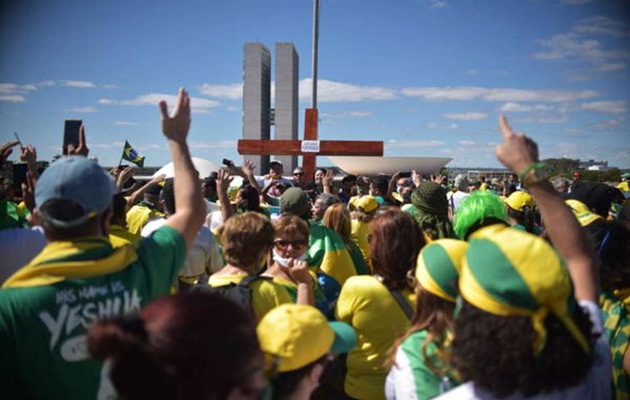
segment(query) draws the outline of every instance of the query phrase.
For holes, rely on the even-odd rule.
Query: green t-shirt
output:
[[[420,400],[427,400],[435,397],[459,384],[456,372],[447,365],[444,374],[437,374],[429,367],[428,362],[439,370],[445,369],[445,363],[437,355],[438,348],[434,340],[426,345],[426,357],[423,351],[423,344],[428,334],[428,330],[422,330],[413,333],[406,338],[397,350],[394,364],[387,377],[386,394],[397,398]]]
[[[161,227],[150,237],[143,240],[137,250],[138,259],[125,268],[116,272],[79,279],[66,279],[54,284],[25,287],[11,287],[0,290],[0,382],[7,399],[78,399],[115,398],[108,378],[101,381],[103,362],[89,359],[86,330],[96,319],[111,317],[138,310],[156,297],[168,294],[172,283],[184,261],[186,250],[184,238],[179,232],[169,227]],[[105,258],[115,251],[104,237],[95,252]],[[63,254],[54,261],[68,261]],[[77,261],[81,258],[75,254],[72,259]],[[92,244],[100,239],[91,238]]]

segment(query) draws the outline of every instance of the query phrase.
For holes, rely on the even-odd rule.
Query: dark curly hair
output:
[[[576,385],[583,381],[593,362],[593,354],[586,354],[560,321],[550,313],[545,320],[547,338],[545,346],[538,356],[534,355],[532,345],[536,334],[529,316],[498,316],[479,309],[462,299],[462,307],[455,321],[455,336],[451,349],[451,362],[461,375],[464,381],[472,381],[477,386],[489,391],[495,396],[501,398],[517,392],[529,397],[539,393],[565,389]],[[591,334],[591,321],[579,305],[574,312],[573,318],[578,327],[593,344],[595,339]]]

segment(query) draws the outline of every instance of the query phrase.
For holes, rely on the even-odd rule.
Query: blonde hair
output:
[[[322,222],[324,226],[331,228],[337,232],[345,242],[350,241],[351,227],[351,218],[350,213],[346,206],[341,203],[337,203],[328,207],[324,214]]]

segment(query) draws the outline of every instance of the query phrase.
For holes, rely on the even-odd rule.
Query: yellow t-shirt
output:
[[[134,234],[128,231],[119,225],[110,225],[109,238],[110,242],[114,248],[117,248],[129,244],[136,246],[136,248],[142,239],[141,235]]]
[[[351,222],[351,240],[355,242],[359,247],[364,259],[369,266],[370,264],[371,252],[370,248],[370,244],[368,240],[368,235],[370,234],[369,227],[368,223],[363,222],[353,219]]]
[[[345,391],[349,396],[363,400],[374,400],[385,399],[384,388],[387,372],[383,365],[394,342],[404,331],[410,327],[410,321],[387,288],[373,276],[362,275],[349,278],[342,288],[336,307],[336,319],[347,323],[353,326],[357,333],[357,346],[347,354],[347,373],[345,383]],[[406,289],[403,294],[413,308],[415,308],[415,297],[410,289]]]
[[[129,210],[126,215],[127,230],[134,234],[140,235],[142,229],[147,222],[152,219],[165,216],[166,215],[156,209],[140,204],[132,206]]]
[[[625,193],[629,191],[630,191],[630,189],[628,181],[624,181],[620,183],[616,186],[620,190]]]
[[[294,303],[287,291],[283,286],[268,279],[258,279],[249,286],[252,290],[252,306],[258,322],[264,315],[272,309],[284,303]],[[208,284],[213,287],[223,286],[232,283],[237,284],[248,275],[245,274],[233,275],[218,275],[214,274],[208,279]]]

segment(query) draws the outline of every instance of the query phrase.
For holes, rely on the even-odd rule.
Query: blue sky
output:
[[[618,0],[320,0],[319,86],[320,139],[384,140],[386,156],[434,156],[455,158],[448,166],[498,167],[493,148],[499,138],[497,116],[506,113],[514,128],[533,137],[541,146],[541,156],[607,160],[614,166],[630,169],[630,3]],[[0,141],[10,141],[17,130],[24,142],[36,145],[41,159],[49,160],[60,152],[64,118],[84,119],[91,153],[104,165],[117,165],[126,139],[146,158],[146,165],[158,166],[169,162],[168,148],[160,130],[157,103],[162,97],[172,102],[179,85],[187,88],[193,98],[193,123],[189,139],[192,155],[218,163],[225,157],[240,160],[235,144],[242,134],[242,85],[243,45],[247,42],[263,42],[272,52],[276,42],[293,42],[300,56],[300,135],[305,107],[310,107],[312,0],[101,1],[7,0],[0,5]],[[330,164],[323,157],[318,164]]]

